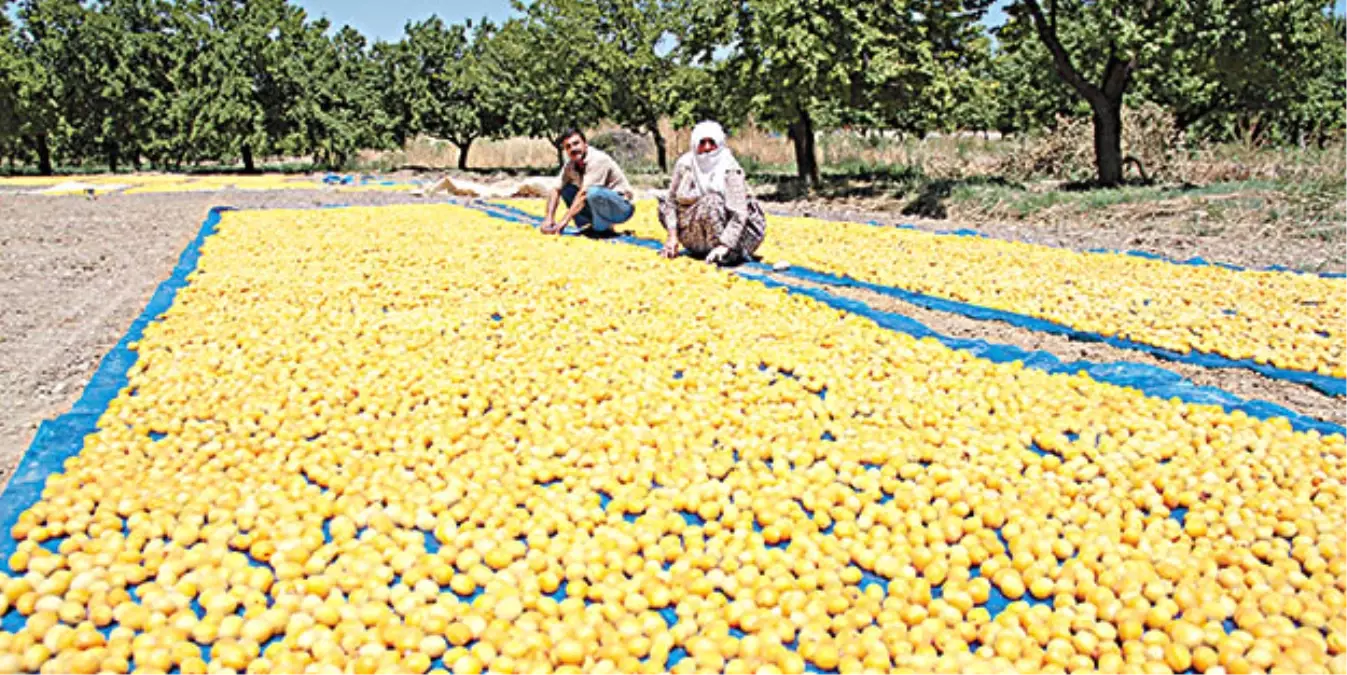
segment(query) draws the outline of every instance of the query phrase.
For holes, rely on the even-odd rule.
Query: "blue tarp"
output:
[[[1258,363],[1251,359],[1232,359],[1216,354],[1195,351],[1185,354],[1119,337],[1109,337],[1096,333],[1078,330],[1064,324],[1017,313],[952,300],[805,268],[793,266],[780,274],[805,281],[864,289],[899,299],[924,308],[957,314],[984,321],[1001,321],[1017,327],[1052,334],[1063,335],[1075,340],[1087,342],[1100,342],[1119,348],[1142,351],[1166,360],[1188,363],[1210,368],[1246,368],[1271,378],[1304,384],[1329,395],[1340,396],[1347,395],[1347,380],[1304,371],[1285,369]],[[535,217],[509,206],[493,204],[493,208],[506,209],[514,216]],[[959,230],[946,233],[955,236],[983,236],[970,230]],[[1128,254],[1162,260],[1158,255],[1130,251]],[[1208,264],[1198,258],[1174,264],[1194,265]],[[752,266],[756,269],[767,269],[762,266]]]
[[[131,325],[128,331],[104,358],[80,397],[70,411],[52,420],[42,422],[29,448],[0,498],[0,561],[7,570],[7,560],[17,544],[8,533],[17,521],[19,514],[37,501],[49,475],[61,471],[65,460],[78,454],[86,436],[96,432],[98,420],[110,403],[128,384],[128,372],[138,356],[128,345],[140,339],[146,326],[163,315],[171,305],[178,290],[186,286],[188,275],[196,268],[202,244],[214,232],[220,221],[220,213],[229,208],[215,208],[210,211],[197,236],[184,250],[169,278],[159,286],[142,313]]]
[[[1136,257],[1173,264],[1191,266],[1213,266],[1235,271],[1252,271],[1285,272],[1329,278],[1347,278],[1347,273],[1323,272],[1312,272],[1276,265],[1260,268],[1249,268],[1228,263],[1208,261],[1200,257],[1194,257],[1182,260],[1135,249],[1124,249],[1093,248],[1084,252],[1091,253],[1116,254]],[[965,236],[1027,244],[1074,251],[1068,247],[995,238],[973,229],[963,228],[951,230],[924,230],[909,224],[886,225],[874,220],[863,223],[868,225],[916,231],[922,231],[932,234],[944,236]],[[819,219],[828,222],[854,222]]]
[[[1347,395],[1347,380],[1330,377],[1311,372],[1290,370],[1257,363],[1251,359],[1232,359],[1215,354],[1195,351],[1185,354],[1119,337],[1108,337],[1092,332],[1078,330],[1062,324],[1025,315],[937,297],[804,268],[793,267],[781,273],[804,281],[864,289],[901,300],[925,308],[958,314],[980,320],[1001,321],[1017,327],[1052,334],[1063,335],[1075,340],[1087,342],[1100,342],[1119,348],[1142,351],[1167,360],[1194,364],[1210,368],[1243,368],[1255,371],[1268,377],[1307,385],[1327,394],[1336,396]]]
[[[0,566],[7,568],[7,560],[16,545],[8,533],[21,512],[36,502],[49,475],[60,471],[65,460],[80,452],[85,437],[97,430],[96,422],[110,403],[128,384],[127,372],[138,357],[127,345],[140,339],[147,324],[160,318],[169,309],[178,290],[186,286],[188,275],[196,268],[203,242],[217,230],[221,213],[229,208],[212,209],[197,236],[183,252],[169,279],[161,284],[141,315],[103,361],[71,412],[43,423],[0,501]],[[1020,360],[1028,366],[1056,372],[1076,372],[1083,369],[1096,379],[1135,386],[1149,394],[1226,405],[1228,409],[1245,409],[1252,417],[1285,416],[1294,424],[1341,434],[1342,428],[1302,418],[1268,403],[1242,401],[1220,390],[1194,386],[1168,370],[1132,364],[1090,364],[1082,361],[1063,365],[1053,355],[975,340],[960,340],[939,335],[909,317],[872,310],[866,305],[821,291],[773,281],[753,274],[762,270],[741,270],[741,274],[771,286],[786,287],[790,292],[808,295],[839,309],[864,314],[881,325],[920,337],[934,337],[953,347],[968,350],[995,361]],[[0,619],[0,628],[14,633],[26,620],[13,608]],[[994,585],[986,608],[994,618],[1009,602]],[[886,589],[888,580],[864,571],[859,587],[877,584]],[[485,209],[497,217],[536,225],[536,220]],[[614,240],[658,250],[659,243],[620,237]],[[687,655],[681,648],[674,650],[665,665],[670,668]],[[678,620],[670,608],[659,612],[671,626]],[[552,596],[557,599],[566,597],[565,584]],[[427,551],[439,547],[427,534]],[[600,493],[600,506],[605,509],[610,501]],[[1032,604],[1046,603],[1027,596],[1023,599]],[[202,658],[209,660],[208,648],[202,645]],[[935,586],[932,594],[939,598],[942,586]],[[807,665],[808,672],[821,672],[812,664]],[[469,602],[480,589],[462,599]],[[1182,519],[1178,510],[1172,516]]]
[[[361,176],[333,174],[327,174],[322,178],[322,182],[327,185],[338,186],[356,186],[373,185],[386,186],[399,185],[398,181],[380,179],[376,176],[366,174]]]
[[[1025,350],[1018,347],[979,340],[957,338],[940,334],[912,318],[899,314],[875,310],[865,303],[841,297],[826,291],[773,280],[762,276],[770,267],[758,262],[739,267],[740,274],[772,287],[786,288],[790,292],[808,296],[835,308],[867,317],[883,327],[921,338],[933,338],[952,348],[970,352],[977,356],[999,363],[1019,361],[1026,366],[1054,373],[1085,373],[1095,380],[1121,386],[1135,388],[1150,396],[1168,399],[1177,398],[1188,403],[1219,405],[1228,412],[1241,411],[1256,419],[1285,418],[1298,431],[1316,430],[1323,434],[1344,433],[1342,426],[1309,417],[1270,402],[1246,400],[1218,388],[1199,386],[1171,371],[1150,365],[1126,362],[1106,363],[1079,361],[1064,363],[1050,352]],[[480,209],[499,218],[536,226],[539,218],[516,209],[493,204],[474,204]],[[843,279],[827,274],[793,268],[781,274],[805,281],[837,284]],[[963,306],[963,310],[936,308],[980,318],[997,319],[985,308],[948,301],[939,302]],[[659,242],[627,236],[616,240],[654,250],[663,248]],[[907,293],[898,289],[886,289],[900,293]]]

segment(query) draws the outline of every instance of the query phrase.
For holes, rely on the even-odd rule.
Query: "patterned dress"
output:
[[[765,237],[766,221],[765,214],[757,200],[749,196],[744,173],[740,168],[727,172],[725,179],[725,194],[713,192],[704,195],[700,193],[689,162],[684,158],[677,162],[674,169],[669,192],[659,199],[659,216],[662,224],[671,235],[676,237],[680,245],[695,256],[704,256],[718,245],[724,244],[730,251],[729,260],[735,262],[750,259]]]

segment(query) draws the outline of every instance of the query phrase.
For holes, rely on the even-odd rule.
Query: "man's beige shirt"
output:
[[[633,200],[633,191],[624,173],[614,160],[606,153],[593,147],[588,147],[583,170],[577,167],[573,161],[569,160],[564,165],[559,178],[562,187],[568,184],[575,184],[581,191],[593,186],[600,186],[613,190],[629,200]]]

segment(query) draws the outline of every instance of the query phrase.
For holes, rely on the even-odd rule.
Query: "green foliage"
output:
[[[305,154],[326,165],[343,165],[361,148],[385,146],[387,138],[373,66],[362,36],[348,27],[329,35],[326,21],[310,22],[302,10],[283,0],[103,0],[86,4],[75,0],[27,0],[19,4],[17,28],[5,21],[0,64],[0,149],[29,162],[36,156],[42,172],[51,172],[51,154],[67,165],[96,161],[114,170],[126,163],[178,168],[185,162],[241,160],[247,169],[255,168],[255,156]]]
[[[787,131],[795,146],[799,179],[817,183],[819,178],[814,142],[816,131],[845,125],[923,132],[966,124],[980,124],[985,101],[994,88],[990,79],[988,44],[977,21],[989,2],[938,0],[891,0],[884,2],[855,2],[828,0],[804,4],[787,0],[700,0],[691,13],[687,49],[704,64],[709,62],[719,84],[719,95],[736,98],[744,103],[736,107],[770,128]],[[725,59],[715,62],[716,50],[728,50]]]
[[[750,118],[793,139],[798,178],[818,180],[816,134],[841,127],[920,134],[966,130],[1034,131],[1091,113],[1117,128],[1123,104],[1157,103],[1191,138],[1277,144],[1320,144],[1344,132],[1347,26],[1326,0],[1241,3],[1176,0],[1013,0],[1007,24],[989,33],[980,21],[992,0],[541,0],[517,3],[512,20],[451,25],[435,17],[406,25],[402,39],[370,45],[356,30],[313,19],[287,0],[0,0],[0,157],[51,171],[54,165],[183,169],[202,162],[256,166],[268,157],[305,157],[330,168],[349,164],[361,149],[399,147],[418,134],[444,139],[458,146],[463,167],[475,140],[520,135],[552,139],[569,126],[591,128],[606,119],[655,141],[661,166],[667,166],[660,124],[686,127],[703,119],[718,119],[732,129]]]
[[[610,114],[613,85],[593,50],[575,48],[572,43],[593,39],[582,32],[556,32],[552,30],[580,31],[584,20],[570,14],[549,17],[547,5],[539,4],[529,7],[517,6],[516,10],[527,13],[525,18],[507,21],[485,47],[481,56],[482,77],[492,84],[491,100],[505,122],[500,128],[501,134],[546,138],[555,145],[559,134],[571,127],[592,127]],[[564,19],[564,26],[554,23]]]
[[[699,95],[695,70],[678,64],[674,48],[679,19],[687,4],[680,0],[538,0],[529,7],[529,18],[544,34],[569,37],[566,50],[559,56],[590,64],[606,85],[602,89],[609,98],[601,104],[612,120],[629,130],[653,135],[661,169],[667,169],[664,141],[660,133],[660,120],[672,117],[676,123],[690,124]],[[554,86],[567,87],[567,82],[557,82]]]
[[[1089,115],[1089,106],[1053,71],[1051,56],[1038,38],[1030,21],[1012,15],[1007,22],[993,30],[998,42],[998,48],[992,63],[993,77],[998,87],[998,101],[995,128],[1005,133],[1020,132],[1049,128],[1054,125],[1058,116],[1075,117]]]
[[[468,40],[464,26],[448,26],[440,18],[434,16],[424,21],[406,24],[403,40],[397,43],[379,44],[375,49],[381,75],[380,88],[383,93],[383,106],[390,114],[393,134],[400,144],[420,133],[443,135],[453,127],[456,75],[455,64],[467,51]]]
[[[1152,2],[1047,2],[1049,21],[1082,78],[1101,87],[1111,60],[1120,66],[1135,58],[1124,85],[1128,105],[1150,100],[1173,113],[1180,128],[1197,138],[1224,141],[1247,139],[1280,143],[1323,140],[1342,130],[1347,80],[1344,76],[1344,44],[1347,40],[1343,19],[1332,15],[1332,3],[1315,0],[1288,0],[1274,3]],[[1054,125],[1056,117],[1089,115],[1090,105],[1054,69],[1053,57],[1036,30],[1024,0],[1012,4],[1006,24],[994,30],[999,45],[994,61],[1000,106],[997,126],[1004,131],[1029,131]]]

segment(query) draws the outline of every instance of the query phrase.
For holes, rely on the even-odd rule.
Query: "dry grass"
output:
[[[908,167],[934,178],[952,178],[966,175],[970,172],[994,171],[1004,146],[1000,141],[971,136],[932,136],[924,139],[887,132],[865,132],[839,130],[819,133],[816,141],[821,167],[846,173],[879,167]],[[794,171],[794,147],[786,134],[769,131],[750,122],[730,135],[729,145],[741,163],[750,171],[786,173]],[[665,135],[669,140],[670,156],[675,157],[689,149],[690,129],[673,130],[665,123]]]
[[[826,185],[810,197],[835,198],[876,197],[908,202],[920,195],[939,202],[962,189],[962,201],[985,188],[994,193],[973,201],[1016,202],[1009,212],[1034,211],[1043,202],[1076,201],[1080,195],[1057,194],[1055,199],[1039,197],[1045,190],[1060,194],[1059,181],[1083,182],[1094,177],[1094,150],[1090,120],[1062,120],[1053,131],[1003,139],[970,135],[917,137],[888,132],[831,131],[819,133],[818,146]],[[1234,183],[1271,183],[1269,190],[1296,190],[1298,186],[1340,182],[1347,173],[1347,138],[1323,148],[1260,147],[1243,144],[1188,144],[1164,109],[1144,106],[1126,110],[1123,152],[1140,160],[1154,185],[1154,194],[1105,195],[1106,201],[1153,201],[1171,190],[1214,187],[1219,191]],[[787,136],[750,123],[731,134],[730,146],[750,174],[783,187],[795,170],[795,152]],[[559,161],[549,140],[519,138],[479,141],[471,148],[469,166],[476,171],[507,170],[552,173]],[[448,170],[458,165],[458,149],[446,141],[420,137],[399,152],[364,155],[367,168],[425,167]],[[649,136],[636,136],[609,123],[590,130],[588,136],[624,140],[622,162],[636,183],[663,183]],[[661,127],[671,162],[689,149],[691,129],[673,129],[666,120]],[[1332,205],[1320,211],[1332,213],[1341,208],[1331,196]],[[1095,207],[1096,196],[1082,199]],[[1139,173],[1130,166],[1130,179]],[[791,198],[789,191],[776,197]]]
[[[925,139],[903,138],[893,134],[836,131],[819,133],[818,148],[822,167],[829,168],[900,166],[917,168],[931,177],[958,177],[973,169],[993,171],[1002,152],[997,141],[974,138],[933,137]],[[476,170],[519,169],[552,169],[557,163],[556,151],[548,141],[538,138],[512,138],[501,140],[484,140],[474,143],[469,152],[469,168]],[[750,122],[732,133],[728,144],[749,172],[790,173],[794,169],[794,149],[786,135],[764,129]],[[450,169],[457,166],[458,149],[446,141],[423,136],[410,141],[401,152],[362,152],[360,163],[371,168],[392,169],[409,166]],[[667,120],[660,124],[670,163],[690,148],[690,129],[673,129]],[[621,129],[615,125],[606,123],[586,131],[590,138]],[[638,162],[642,170],[654,166],[655,158],[653,150]]]
[[[557,163],[556,151],[550,143],[543,139],[519,137],[501,140],[479,140],[469,148],[468,166],[473,169],[546,169],[550,171]],[[423,167],[435,169],[448,169],[457,167],[459,150],[450,142],[423,136],[408,142],[402,151],[390,152],[363,152],[359,160],[362,165],[385,170],[406,167]]]

